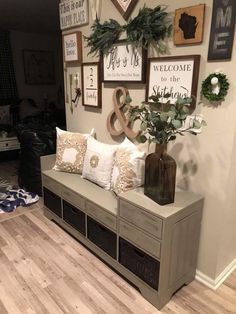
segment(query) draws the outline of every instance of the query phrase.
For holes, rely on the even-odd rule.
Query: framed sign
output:
[[[60,24],[61,31],[62,30],[78,26],[81,26],[89,23],[88,6],[88,0],[65,0],[59,4]]]
[[[25,83],[31,85],[46,85],[55,84],[55,74],[54,59],[54,55],[52,51],[29,50],[23,50],[23,59],[25,79]]]
[[[204,15],[205,9],[205,4],[202,4],[189,7],[177,9],[175,12],[174,29],[174,45],[182,45],[200,43],[202,42],[203,36]]]
[[[90,63],[83,63],[82,66],[82,102],[84,106],[87,106],[101,108],[101,83],[99,75],[100,73],[100,63],[98,62],[94,62]]]
[[[145,72],[146,68],[145,65],[146,55],[146,51],[142,47],[124,43],[125,42],[118,42],[111,47],[107,54],[102,55],[102,64],[103,82],[136,82],[145,83]]]
[[[74,32],[76,33],[72,33],[64,35],[63,36],[63,45],[64,61],[67,62],[76,62],[76,61],[80,63],[82,62],[82,33],[80,32]]]
[[[169,100],[173,103],[177,100],[178,96],[185,97],[189,97],[194,96],[190,108],[191,113],[195,109],[196,101],[198,79],[199,73],[200,55],[191,55],[187,56],[166,57],[160,58],[152,58],[148,59],[148,82],[146,92],[146,102],[150,96],[159,94],[163,96],[168,93],[170,96]],[[162,98],[163,104],[169,99]]]
[[[208,52],[208,60],[226,60],[231,59],[233,44],[235,28],[236,6],[236,0],[213,0],[213,7],[212,16],[210,38]]]
[[[138,0],[111,0],[117,9],[126,21],[128,19],[134,8]]]

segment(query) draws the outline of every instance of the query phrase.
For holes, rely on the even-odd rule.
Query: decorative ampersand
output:
[[[139,133],[140,132],[135,132],[130,128],[130,124],[131,122],[129,118],[129,115],[125,115],[124,110],[125,110],[127,95],[128,97],[129,93],[127,89],[123,87],[117,87],[114,91],[113,96],[113,100],[114,110],[112,110],[108,116],[107,121],[107,128],[110,134],[114,136],[118,136],[122,134],[123,133],[125,133],[128,138],[132,139],[136,138]],[[116,130],[115,125],[115,121],[118,120],[120,124],[121,128]],[[123,101],[121,101],[121,96],[123,99]]]

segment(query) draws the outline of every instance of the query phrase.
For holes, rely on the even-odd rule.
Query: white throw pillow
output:
[[[145,165],[145,160],[146,154],[138,149],[135,144],[133,144],[130,140],[126,138],[119,146],[116,152],[112,174],[111,187],[114,192],[118,194],[137,187],[143,185],[144,181]]]
[[[90,134],[84,134],[72,132],[65,131],[58,128],[56,128],[57,136],[56,162],[55,163],[54,170],[63,171],[73,173],[77,173],[81,174],[82,173],[84,158],[87,146],[87,140],[90,135],[94,135],[94,128]]]
[[[87,141],[87,148],[84,160],[84,165],[82,175],[82,177],[94,182],[102,187],[107,190],[109,190],[111,185],[111,175],[113,166],[114,158],[115,153],[119,145],[111,145],[102,143],[98,141],[91,137],[89,137]]]

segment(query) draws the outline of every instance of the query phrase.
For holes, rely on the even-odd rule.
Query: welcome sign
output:
[[[61,30],[83,25],[88,23],[89,22],[88,13],[88,1],[86,0],[68,0],[64,1],[59,4],[60,22],[60,26]]]
[[[169,99],[164,98],[160,100],[164,103],[170,100],[171,103],[175,103],[178,97],[187,97],[196,96],[197,90],[197,83],[198,79],[199,69],[200,55],[195,55],[193,56],[167,57],[168,58],[153,58],[149,59],[148,64],[149,75],[148,76],[148,86],[146,94],[146,101],[149,101],[149,97],[153,95],[159,95],[163,98],[165,94],[171,94]]]

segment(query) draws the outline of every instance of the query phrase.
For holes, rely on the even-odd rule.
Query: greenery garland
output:
[[[201,91],[205,98],[207,98],[210,102],[217,101],[222,101],[224,100],[229,88],[229,84],[230,85],[227,78],[225,74],[219,73],[211,73],[202,83],[202,91]],[[212,79],[213,79],[216,78],[218,79],[219,89],[219,93],[217,94],[213,93],[212,90]]]
[[[120,25],[116,20],[112,19],[101,24],[97,17],[95,21],[91,28],[93,32],[89,37],[83,36],[87,42],[87,46],[85,47],[90,47],[90,50],[88,54],[92,54],[96,55],[100,52],[106,53],[111,47],[119,38],[122,33],[126,32],[127,36],[126,40],[125,40],[127,44],[139,44],[141,43],[144,48],[147,49],[149,43],[153,42],[153,41],[157,42],[158,49],[160,53],[164,53],[166,50],[166,45],[160,40],[164,40],[166,36],[170,36],[172,28],[171,20],[169,19],[168,15],[165,11],[167,7],[158,6],[153,9],[144,6],[139,12],[137,16],[124,25]]]

